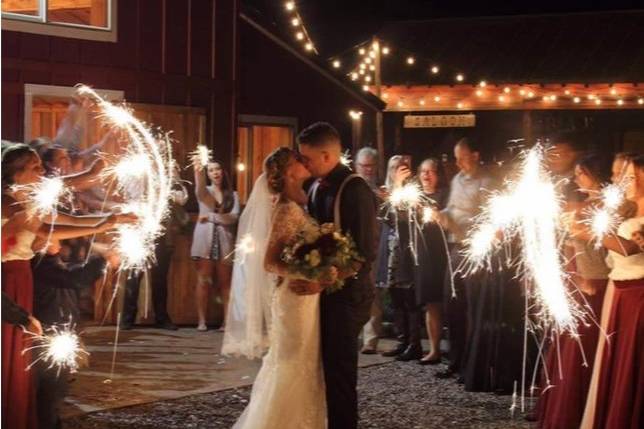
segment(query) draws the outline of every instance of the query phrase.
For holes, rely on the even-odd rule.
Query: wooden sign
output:
[[[406,115],[404,118],[404,128],[438,128],[461,127],[475,127],[475,114],[463,114],[461,115]]]

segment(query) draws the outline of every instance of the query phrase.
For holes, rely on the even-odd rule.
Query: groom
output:
[[[298,135],[299,152],[306,167],[316,179],[308,188],[308,212],[320,223],[333,223],[339,220],[343,233],[350,233],[365,261],[355,276],[346,279],[344,287],[339,291],[328,294],[322,292],[320,306],[322,353],[326,387],[326,395],[328,415],[328,429],[356,429],[358,420],[357,395],[358,335],[370,316],[370,309],[374,295],[374,287],[370,275],[371,267],[376,255],[376,199],[369,185],[361,178],[340,162],[342,150],[339,134],[329,123],[319,122],[309,126]],[[321,287],[313,283],[298,282],[291,284],[292,289],[299,294],[318,293]]]

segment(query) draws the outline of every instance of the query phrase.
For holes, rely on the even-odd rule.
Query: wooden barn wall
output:
[[[240,114],[296,117],[300,129],[316,121],[327,121],[337,127],[342,136],[343,144],[347,147],[351,146],[352,126],[348,113],[350,109],[363,111],[362,128],[362,145],[369,144],[376,146],[375,131],[375,111],[359,97],[354,97],[344,89],[316,71],[309,65],[256,29],[243,19],[239,20],[239,57],[242,64],[238,74],[238,106]],[[340,80],[346,79],[342,73],[338,72]]]
[[[2,30],[2,138],[17,141],[24,140],[24,83],[70,86],[83,82],[96,88],[122,90],[128,102],[151,104],[199,107],[207,111],[207,142],[214,147],[218,158],[231,163],[231,150],[236,131],[235,91],[237,0],[120,0],[118,6],[118,39],[116,43],[89,41]]]

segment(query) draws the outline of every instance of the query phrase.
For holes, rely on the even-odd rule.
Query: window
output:
[[[55,36],[107,41],[116,41],[116,0],[2,0],[2,13],[3,29],[50,35]]]

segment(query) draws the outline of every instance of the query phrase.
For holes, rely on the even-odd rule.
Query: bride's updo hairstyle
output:
[[[280,147],[271,153],[266,159],[264,163],[264,170],[268,185],[269,191],[274,194],[279,194],[283,192],[285,184],[284,177],[288,163],[292,157],[294,157],[295,153],[292,149],[285,147]]]

